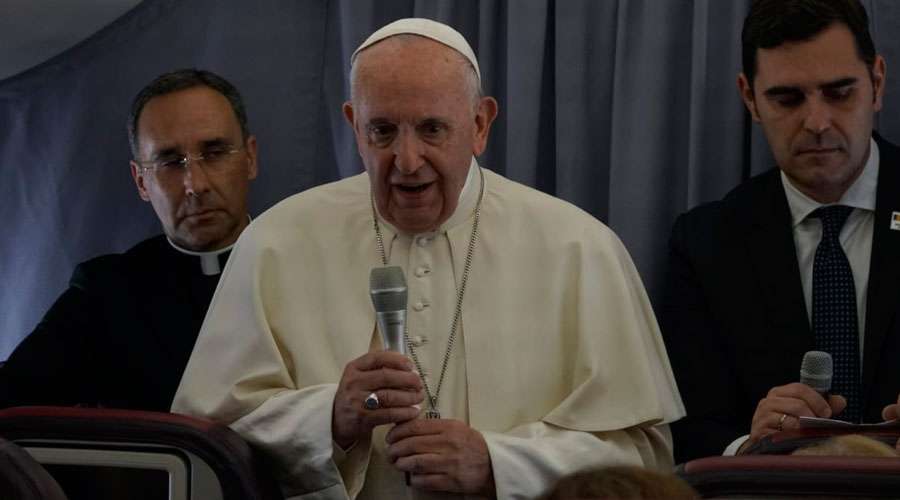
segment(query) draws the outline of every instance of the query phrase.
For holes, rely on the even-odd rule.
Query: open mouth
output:
[[[412,185],[394,185],[397,189],[405,193],[415,194],[420,193],[426,190],[433,183],[424,183],[426,184]]]

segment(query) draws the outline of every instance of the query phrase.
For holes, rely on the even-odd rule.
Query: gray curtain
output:
[[[233,81],[245,96],[251,127],[260,143],[260,177],[252,184],[251,207],[255,215],[290,194],[362,171],[353,140],[339,110],[347,92],[348,55],[374,29],[398,17],[430,17],[454,26],[469,39],[480,59],[487,92],[499,98],[501,111],[482,164],[509,177],[572,202],[611,226],[623,238],[653,296],[660,285],[669,228],[675,216],[696,204],[719,198],[743,179],[772,165],[765,142],[743,111],[734,83],[740,67],[739,33],[749,0],[260,0],[147,0],[84,42],[36,68],[0,82],[0,213],[7,228],[0,246],[0,359],[4,359],[64,288],[75,264],[98,254],[121,251],[161,230],[149,206],[138,199],[128,169],[129,154],[124,124],[131,98],[145,83],[162,72],[188,65],[213,70]],[[900,39],[891,36],[900,22],[900,3],[890,0],[866,0],[877,45],[888,61],[888,94],[877,126],[886,137],[900,140],[899,85],[890,76],[893,61],[900,63]]]

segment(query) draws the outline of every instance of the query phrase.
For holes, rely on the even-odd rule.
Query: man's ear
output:
[[[130,166],[131,174],[133,178],[138,192],[141,199],[150,202],[150,197],[145,184],[144,170],[139,167],[134,161],[130,161]]]
[[[760,119],[756,104],[754,92],[752,87],[745,74],[742,72],[738,74],[737,83],[741,97],[747,109],[750,113],[753,120],[759,123]]]
[[[248,157],[248,162],[247,179],[251,180],[256,178],[258,174],[257,153],[257,142],[254,135],[250,135],[246,141],[246,149]]]
[[[356,126],[354,120],[354,111],[353,106],[351,101],[347,101],[342,105],[342,110],[346,120],[354,131],[356,131]]]
[[[873,110],[877,112],[881,110],[882,106],[882,98],[884,91],[886,80],[886,64],[884,59],[881,55],[877,55],[872,67],[873,97]]]
[[[486,149],[488,139],[491,126],[498,113],[498,103],[493,97],[485,96],[480,99],[475,116],[475,135],[473,143],[473,155],[477,157]]]

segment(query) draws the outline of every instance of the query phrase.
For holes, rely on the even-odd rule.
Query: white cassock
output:
[[[463,305],[461,326],[438,400],[442,417],[462,420],[483,434],[489,449],[499,499],[534,498],[570,472],[603,465],[632,464],[667,470],[672,464],[668,424],[685,414],[650,304],[628,253],[611,230],[575,206],[484,170],[485,185],[478,236]],[[410,489],[385,457],[384,436],[390,426],[377,427],[370,442],[359,442],[345,454],[331,441],[332,400],[345,364],[370,350],[381,348],[368,288],[370,269],[382,265],[376,242],[366,173],[291,196],[259,217],[242,234],[225,269],[171,410],[223,421],[274,458],[286,496],[301,498],[463,498]],[[481,184],[474,159],[456,212],[437,232],[414,235],[404,234],[380,220],[390,264],[404,267],[409,289],[408,329],[430,386],[438,383]]]

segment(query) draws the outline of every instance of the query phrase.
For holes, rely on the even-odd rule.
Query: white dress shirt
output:
[[[862,359],[867,289],[872,242],[877,183],[879,167],[879,151],[875,141],[871,140],[870,154],[862,173],[835,204],[849,206],[854,208],[841,230],[839,240],[851,266],[856,293],[859,340],[859,352]],[[792,217],[794,240],[805,300],[808,319],[811,326],[812,296],[812,276],[815,251],[822,236],[821,219],[808,217],[815,210],[824,205],[813,200],[798,190],[782,171],[782,181]]]
[[[858,336],[861,371],[862,364],[866,303],[871,252],[880,154],[875,140],[870,138],[870,153],[863,170],[859,176],[835,204],[854,207],[838,236],[841,246],[849,261],[854,280],[857,304]],[[826,205],[811,199],[794,186],[783,170],[780,175],[792,218],[794,243],[804,295],[808,320],[811,326],[812,302],[812,280],[815,251],[822,237],[822,220],[808,216],[815,210]],[[750,435],[744,435],[732,442],[722,455],[734,455]]]

